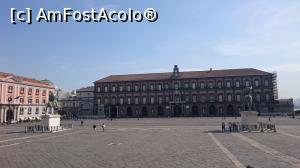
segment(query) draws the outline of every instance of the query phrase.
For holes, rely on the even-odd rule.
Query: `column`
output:
[[[1,111],[3,111],[3,123],[7,122],[6,121],[6,109],[5,108]]]
[[[3,111],[1,107],[0,110],[0,123],[3,123]]]

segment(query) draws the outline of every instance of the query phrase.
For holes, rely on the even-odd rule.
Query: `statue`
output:
[[[251,87],[247,87],[246,90],[246,94],[244,98],[245,110],[247,111],[251,111],[253,109],[253,105],[252,90],[252,85]]]
[[[53,114],[56,109],[57,111],[58,105],[58,100],[57,96],[55,96],[53,92],[50,92],[49,97],[49,102],[47,104],[46,110],[47,112],[48,108],[50,109],[49,113],[52,114]]]

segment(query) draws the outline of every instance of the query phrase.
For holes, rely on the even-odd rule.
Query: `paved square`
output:
[[[109,120],[84,120],[84,126],[80,126],[80,121],[61,121],[64,123],[73,123],[75,129],[51,134],[47,133],[33,133],[27,134],[23,133],[24,126],[33,123],[27,123],[19,125],[0,126],[0,168],[24,168],[22,167],[39,168],[69,167],[76,168],[89,167],[134,168],[138,167],[142,168],[181,167],[202,167],[225,168],[244,167],[249,164],[254,167],[269,168],[281,168],[300,167],[300,120],[287,118],[272,118],[272,122],[277,124],[278,133],[215,133],[214,130],[220,130],[221,118],[154,118],[150,119],[119,119],[111,121]],[[107,126],[105,132],[102,132],[100,126],[104,122]],[[240,119],[226,118],[226,122],[239,120]],[[97,129],[93,132],[92,125],[97,123]],[[267,118],[260,118],[260,120],[267,120]]]

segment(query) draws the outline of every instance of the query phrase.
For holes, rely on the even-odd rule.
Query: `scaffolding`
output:
[[[273,92],[274,100],[278,100],[278,94],[277,79],[277,74],[278,73],[274,72],[272,74],[272,86]]]

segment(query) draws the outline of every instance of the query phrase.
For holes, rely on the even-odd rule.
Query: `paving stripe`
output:
[[[276,157],[298,168],[300,168],[300,160],[291,156],[285,154],[278,151],[274,149],[264,145],[258,142],[243,135],[238,133],[235,133],[231,135],[233,135],[250,144],[251,146],[255,147],[260,150],[266,153]]]
[[[226,155],[235,165],[238,168],[245,168],[245,167],[233,154],[218,141],[212,133],[208,133],[208,134],[217,145]]]
[[[13,138],[0,141],[0,143],[5,142],[14,141],[18,140],[27,139],[29,138],[43,136],[41,135],[32,135],[34,136],[30,136],[15,138]],[[45,135],[47,134],[42,134]]]
[[[32,140],[29,140],[21,142],[9,144],[0,146],[0,148],[4,148],[6,147],[18,145],[26,143],[30,143],[36,141],[50,139],[60,137],[74,134],[80,132],[84,131],[82,129],[81,131],[77,131],[69,133],[57,135],[55,137],[55,135],[53,136],[41,138]]]
[[[278,133],[288,136],[295,138],[296,138],[300,139],[300,136],[292,134],[287,133],[285,132],[279,131]]]

